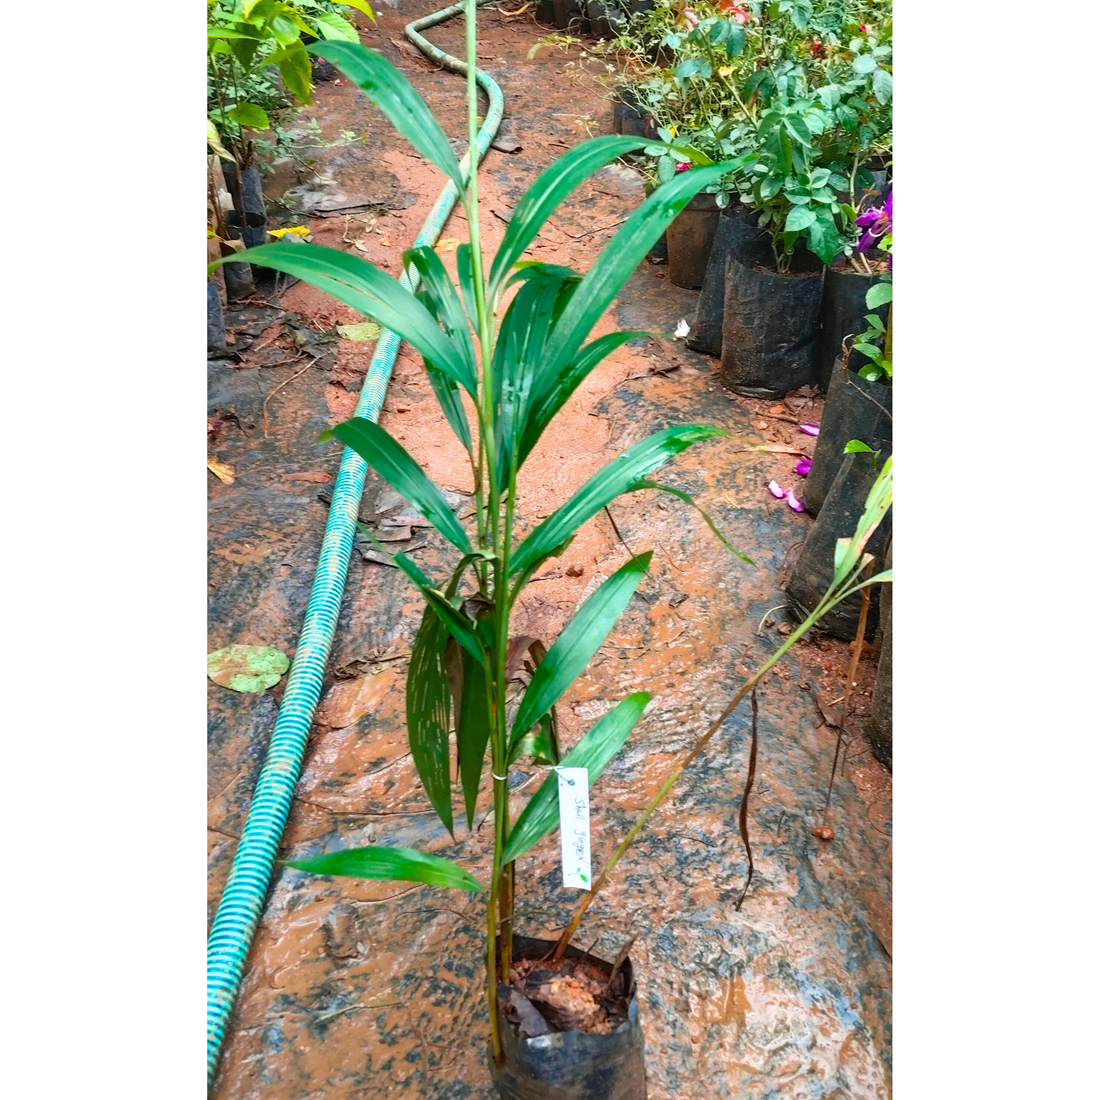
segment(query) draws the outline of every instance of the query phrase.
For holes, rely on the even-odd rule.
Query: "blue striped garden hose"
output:
[[[212,1084],[224,1036],[271,879],[277,849],[285,827],[334,638],[367,468],[361,457],[347,448],[343,453],[304,622],[267,753],[208,943],[208,1084]],[[377,421],[401,341],[397,334],[385,328],[380,334],[354,415]],[[457,3],[407,25],[405,35],[421,51],[446,68],[466,75],[466,63],[439,50],[416,32],[464,13],[465,3]],[[477,160],[484,156],[503,116],[503,96],[497,84],[479,68],[475,80],[489,96],[489,110],[476,139]],[[453,181],[448,183],[435,202],[414,244],[434,246],[459,195]],[[401,274],[400,283],[414,289],[417,272]],[[463,172],[469,172],[470,152],[460,161]],[[479,6],[491,0],[475,0]]]

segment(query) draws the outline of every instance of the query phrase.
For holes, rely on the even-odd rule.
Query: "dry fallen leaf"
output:
[[[391,247],[391,241],[384,237],[380,239],[380,245],[387,247]]]
[[[823,826],[811,829],[811,835],[824,841],[831,841],[835,835],[834,830],[828,826]]]
[[[387,669],[375,675],[359,679],[337,682],[328,692],[317,711],[316,722],[340,730],[351,725],[375,709],[382,700],[397,677],[396,670]]]
[[[207,468],[211,472],[223,482],[227,484],[233,484],[235,480],[235,472],[233,467],[227,464],[219,463],[214,458],[208,459]]]
[[[454,252],[462,242],[460,238],[445,238],[439,240],[434,247],[437,252]]]

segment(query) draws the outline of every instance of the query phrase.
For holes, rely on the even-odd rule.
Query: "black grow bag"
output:
[[[668,242],[669,278],[675,285],[689,289],[701,288],[705,278],[708,262],[720,218],[720,212],[714,194],[701,193],[695,195],[669,225],[666,234]]]
[[[227,301],[238,301],[252,297],[255,292],[255,286],[252,266],[245,262],[240,262],[230,258],[221,266],[224,273]]]
[[[221,161],[227,189],[233,198],[235,207],[243,203],[243,208],[246,213],[266,216],[266,208],[262,190],[262,184],[258,169],[254,166],[246,168],[241,172],[238,185],[238,168],[234,162]]]
[[[592,35],[599,39],[611,39],[615,37],[625,28],[626,22],[621,9],[617,0],[587,0],[586,8]]]
[[[825,273],[821,317],[822,325],[817,347],[815,374],[815,384],[824,392],[828,392],[835,359],[842,354],[847,338],[860,334],[868,328],[865,318],[869,313],[875,313],[885,324],[890,304],[885,304],[870,312],[866,307],[866,294],[871,287],[882,280],[882,274],[867,275],[849,269],[840,271],[829,269]],[[870,361],[858,351],[851,351],[849,363],[856,372]],[[848,339],[846,345],[851,346],[852,341]]]
[[[876,479],[887,456],[882,454],[876,464],[871,453],[847,454],[794,566],[786,591],[796,612],[802,620],[818,605],[833,579],[835,546],[838,539],[853,536],[865,506],[866,498]],[[856,592],[821,619],[817,625],[822,631],[846,641],[853,641],[856,635],[861,606],[860,593]],[[874,555],[873,573],[883,570],[883,553],[890,533],[891,515],[889,511],[866,545],[865,552]],[[870,641],[874,637],[878,616],[878,599],[871,599],[865,638]]]
[[[576,1031],[558,1032],[521,1040],[512,1024],[501,1013],[499,1017],[504,1058],[502,1067],[496,1067],[490,1052],[489,1063],[495,1087],[502,1100],[646,1100],[644,1039],[639,1020],[638,1002],[631,962],[627,959],[619,971],[629,1003],[629,1019],[608,1035],[588,1034]],[[555,945],[552,941],[516,936],[513,940],[513,955],[516,959],[545,957]],[[570,945],[566,950],[568,957],[579,958],[586,954]],[[610,974],[611,965],[589,955],[590,959]]]
[[[883,457],[892,452],[892,387],[879,382],[872,382],[862,378],[839,358],[835,362],[810,471],[803,489],[802,500],[811,514],[818,514],[845,457],[845,447],[850,440],[861,440],[874,450],[881,451]]]
[[[224,320],[224,315],[218,285],[214,280],[207,280],[207,342],[208,350],[219,350],[226,348],[226,334]]]
[[[722,382],[734,392],[757,397],[780,397],[812,381],[820,322],[819,317],[823,291],[823,266],[812,254],[798,249],[791,263],[792,274],[782,275],[765,265],[764,255],[727,258],[725,286],[721,371]]]
[[[724,309],[726,260],[730,256],[756,255],[767,240],[766,232],[757,226],[758,212],[742,203],[722,209],[713,241],[694,320],[686,344],[694,350],[716,357],[721,357]]]
[[[583,7],[583,0],[553,0],[555,26],[560,30],[564,30],[573,35],[579,35],[588,33],[589,27],[588,20]]]
[[[629,89],[621,89],[619,93],[622,99],[614,105],[613,118],[613,131],[620,134],[640,137],[645,136],[646,126],[646,116],[640,108],[639,102],[635,94]]]
[[[268,242],[266,226],[268,221],[264,215],[256,214],[248,214],[243,225],[239,216],[236,211],[228,211],[225,216],[226,227],[232,239],[243,240],[247,248],[257,247]]]

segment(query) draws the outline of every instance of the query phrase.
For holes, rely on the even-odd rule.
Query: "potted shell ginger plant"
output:
[[[372,845],[289,863],[310,873],[426,883],[483,894],[486,899],[486,985],[491,1073],[501,1097],[568,1096],[629,1100],[645,1098],[644,1050],[630,959],[609,963],[547,941],[525,939],[513,933],[515,860],[559,826],[559,783],[579,794],[599,776],[629,736],[650,698],[640,691],[618,702],[563,755],[557,744],[553,709],[610,632],[650,565],[650,551],[633,557],[591,594],[547,650],[510,633],[510,616],[525,585],[542,564],[565,550],[582,524],[623,493],[657,486],[648,475],[692,444],[724,434],[721,429],[698,424],[663,429],[627,450],[599,471],[556,511],[521,538],[514,509],[517,474],[551,420],[599,362],[638,332],[614,332],[588,341],[591,330],[647,251],[694,194],[740,164],[727,162],[679,174],[651,195],[630,217],[583,277],[564,267],[521,260],[540,227],[572,190],[597,169],[648,143],[633,136],[604,136],[583,142],[546,169],[517,205],[496,255],[487,265],[480,244],[476,170],[466,178],[445,135],[407,79],[382,56],[357,44],[329,42],[310,47],[363,89],[418,151],[446,173],[464,200],[471,239],[457,251],[458,288],[431,247],[405,253],[409,288],[359,257],[313,245],[268,244],[244,254],[248,262],[295,274],[395,332],[422,354],[427,375],[449,425],[468,454],[475,485],[474,530],[460,524],[438,488],[396,440],[369,419],[353,418],[324,434],[352,448],[431,522],[454,549],[454,566],[448,577],[428,577],[403,554],[394,559],[426,601],[409,662],[406,713],[411,754],[430,803],[453,836],[451,728],[466,820],[471,825],[487,757],[492,796],[493,858],[485,883],[454,861],[411,849]],[[591,1017],[571,1019],[531,1000],[530,970],[566,972],[598,994]],[[556,767],[516,817],[509,806],[509,770],[525,757]],[[477,147],[475,0],[466,0],[470,149]],[[526,656],[533,671],[525,689],[514,703],[516,670]],[[581,867],[562,867],[581,889],[592,872],[581,854]],[[473,433],[460,392],[464,389],[478,421]]]
[[[512,936],[514,861],[558,825],[558,780],[553,772],[514,821],[509,805],[508,771],[523,757],[579,770],[593,782],[627,739],[650,698],[647,692],[632,693],[601,718],[565,756],[557,751],[553,707],[602,644],[645,574],[652,552],[632,557],[585,601],[548,650],[529,647],[533,675],[515,710],[508,704],[525,643],[510,636],[510,614],[524,586],[541,564],[563,552],[583,523],[623,493],[656,486],[646,477],[691,444],[725,434],[720,428],[697,424],[663,429],[627,450],[592,477],[570,500],[521,539],[514,510],[516,475],[554,416],[598,362],[639,332],[613,332],[585,343],[596,322],[658,237],[698,190],[740,165],[728,162],[681,174],[646,199],[583,276],[566,268],[521,260],[542,224],[573,189],[599,168],[650,143],[641,137],[607,136],[585,141],[548,167],[519,203],[491,266],[482,257],[478,219],[476,171],[464,174],[442,129],[406,78],[381,55],[356,43],[328,42],[309,46],[363,89],[417,150],[445,172],[464,199],[471,239],[457,250],[458,289],[431,247],[414,248],[404,255],[413,292],[373,265],[339,250],[278,242],[251,249],[237,257],[308,281],[395,332],[422,354],[428,377],[449,425],[468,453],[475,486],[476,530],[468,530],[454,517],[438,488],[399,443],[375,422],[355,417],[324,434],[351,447],[429,520],[456,551],[450,577],[428,577],[403,554],[394,559],[426,600],[410,658],[406,708],[410,751],[429,801],[453,834],[450,743],[452,716],[467,823],[471,823],[487,754],[492,787],[494,856],[487,886],[451,860],[409,849],[379,846],[342,851],[290,865],[317,873],[430,883],[487,894],[486,978],[492,1071],[502,1096],[524,1096],[541,1082],[582,1084],[595,1072],[584,1094],[633,1100],[644,1095],[644,1055],[629,959],[618,966],[567,956],[553,965],[600,978],[608,1000],[594,1033],[556,1031],[567,1047],[519,1047],[527,1005],[511,983],[518,966],[553,949]],[[475,0],[466,0],[470,148],[476,148]],[[459,390],[473,402],[478,431],[472,432]]]

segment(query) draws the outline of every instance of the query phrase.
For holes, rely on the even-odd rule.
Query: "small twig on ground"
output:
[[[281,383],[272,390],[264,401],[262,408],[262,424],[264,436],[266,439],[268,431],[267,410],[268,403],[277,392],[303,374],[319,360],[320,356],[316,356],[303,368],[292,376]]]
[[[751,744],[747,778],[739,812],[739,831],[747,852],[748,862],[748,873],[743,890],[735,905],[735,911],[740,912],[752,879],[754,870],[753,859],[748,833],[747,820],[748,802],[755,775],[758,742],[757,731],[758,708],[755,686],[751,695],[751,710],[752,714],[751,731]]]

